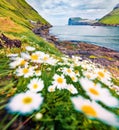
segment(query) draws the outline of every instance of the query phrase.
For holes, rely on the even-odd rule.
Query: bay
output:
[[[86,26],[88,25],[84,26],[70,26],[66,25],[64,26],[54,26],[51,28],[50,29],[50,34],[54,35],[62,41],[66,40],[71,41],[81,41],[86,42],[92,44],[93,44],[104,47],[109,48],[114,50],[119,51],[119,27],[105,26]]]

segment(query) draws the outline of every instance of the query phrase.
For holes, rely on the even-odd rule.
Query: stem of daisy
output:
[[[14,118],[1,130],[7,130],[10,125],[16,120],[19,115],[18,115],[14,116]]]
[[[5,102],[7,100],[3,99],[5,100],[1,100],[0,103],[0,104]]]
[[[6,105],[7,104],[0,106],[0,110],[3,109]]]
[[[30,120],[34,115],[31,115],[30,117],[25,120],[22,124],[20,124],[16,130],[18,130]]]
[[[8,89],[8,88],[13,86],[15,82],[12,82],[8,84],[9,85],[3,86],[1,89],[0,87],[0,92],[4,90]]]

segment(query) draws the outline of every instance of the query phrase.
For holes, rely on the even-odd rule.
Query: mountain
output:
[[[27,44],[31,43],[35,45],[38,44],[40,45],[40,49],[44,50],[46,49],[47,51],[50,50],[50,52],[55,53],[55,52],[59,53],[58,52],[54,46],[47,42],[41,37],[35,35],[32,30],[36,27],[37,29],[37,26],[42,27],[40,26],[47,28],[50,26],[51,26],[46,20],[39,15],[37,11],[36,11],[24,0],[0,0],[0,35],[2,38],[1,34],[3,34],[10,39],[19,39],[22,43],[23,44]],[[1,44],[1,40],[0,43],[1,47],[2,46]],[[2,41],[3,43],[5,42],[3,41]]]
[[[25,0],[0,0],[0,17],[5,17],[3,18],[7,17],[8,19],[8,17],[16,23],[26,26],[30,26],[29,20],[38,21],[40,21],[45,24],[45,23],[49,23],[39,15],[32,7],[27,4]]]
[[[71,17],[73,18],[69,18],[68,23],[68,25],[91,25],[97,22],[97,20],[83,19],[79,17]]]
[[[99,20],[100,23],[108,25],[119,25],[119,4],[117,4],[110,13],[109,13],[105,16]]]

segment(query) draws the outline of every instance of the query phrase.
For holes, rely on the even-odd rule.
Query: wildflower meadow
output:
[[[119,90],[118,85],[115,81],[113,75],[107,70],[99,64],[93,63],[89,60],[82,60],[82,58],[78,56],[72,56],[71,58],[67,56],[56,57],[55,55],[51,54],[38,50],[34,47],[30,46],[26,46],[22,52],[7,54],[6,59],[2,64],[8,67],[9,72],[3,71],[4,74],[8,75],[8,82],[9,80],[9,76],[12,77],[12,82],[9,82],[9,84],[3,88],[0,88],[0,92],[4,95],[6,91],[9,92],[5,99],[2,97],[0,103],[1,104],[0,109],[2,112],[3,119],[0,123],[0,129],[2,128],[4,130],[12,128],[12,124],[16,122],[18,130],[25,129],[23,126],[29,124],[32,130],[94,130],[105,130],[109,129],[111,130],[115,130],[119,129]],[[18,123],[19,119],[22,123]]]

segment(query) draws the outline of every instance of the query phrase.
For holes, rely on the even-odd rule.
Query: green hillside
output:
[[[119,8],[115,9],[101,19],[99,21],[100,23],[112,25],[119,25]]]
[[[35,23],[39,22],[42,25],[51,25],[43,18],[29,5],[27,3],[25,0],[0,0],[0,34],[4,33],[7,36],[12,39],[18,39],[22,41],[22,45],[26,45],[30,43],[34,44],[35,45],[39,44],[41,49],[49,51],[53,53],[57,52],[58,53],[57,49],[51,44],[45,41],[41,38],[35,35],[32,31],[34,25],[32,24],[31,23],[31,22],[35,22]]]
[[[29,27],[30,23],[29,25],[29,20],[37,21],[41,21],[42,23],[47,24],[48,22],[39,15],[38,14],[34,9],[25,2],[25,0],[1,0],[0,3],[0,16],[4,17],[8,17],[12,20],[19,24],[26,26],[27,26]]]

